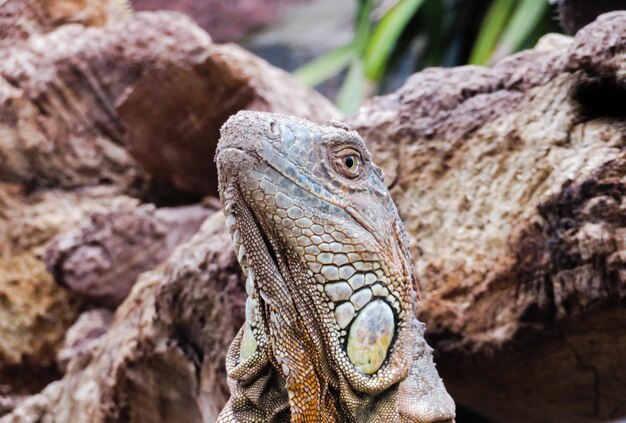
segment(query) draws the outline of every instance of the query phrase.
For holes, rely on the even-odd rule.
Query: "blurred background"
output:
[[[402,85],[409,75],[426,67],[435,66],[451,67],[468,64],[487,65],[509,54],[531,47],[546,33],[563,31],[559,23],[559,5],[542,0],[296,0],[132,0],[136,10],[176,10],[189,15],[201,26],[208,31],[216,42],[236,42],[264,58],[272,64],[293,73],[306,84],[313,86],[335,102],[343,112],[350,113],[368,96],[390,92]],[[604,0],[578,0],[601,8]]]

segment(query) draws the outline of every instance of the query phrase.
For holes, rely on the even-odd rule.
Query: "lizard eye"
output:
[[[344,177],[352,179],[357,178],[361,174],[364,167],[360,154],[356,151],[351,149],[347,149],[339,152],[336,156],[334,161],[336,171]]]

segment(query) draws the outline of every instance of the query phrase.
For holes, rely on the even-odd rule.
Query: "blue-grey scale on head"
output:
[[[246,322],[229,350],[227,367],[231,380],[232,398],[218,421],[278,421],[287,412],[292,421],[444,421],[454,418],[454,405],[435,370],[428,347],[423,340],[423,327],[414,317],[415,291],[407,238],[379,168],[375,166],[360,136],[342,124],[332,122],[323,127],[299,118],[256,112],[239,112],[224,125],[216,157],[220,179],[220,192],[235,251],[247,278]]]

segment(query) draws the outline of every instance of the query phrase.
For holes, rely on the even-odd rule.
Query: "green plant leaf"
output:
[[[503,30],[508,19],[515,4],[515,0],[494,0],[491,4],[482,22],[477,39],[470,55],[469,63],[483,65],[487,64],[491,56],[498,39]],[[544,0],[533,0],[538,2]]]
[[[357,16],[355,26],[355,35],[354,42],[357,46],[358,52],[361,56],[366,46],[369,38],[371,29],[371,16],[373,12],[375,4],[375,0],[361,0],[359,3],[359,7],[357,11]]]
[[[337,95],[336,102],[339,109],[344,113],[350,113],[356,110],[358,107],[367,96],[368,86],[364,70],[363,61],[356,59],[351,64],[343,84]]]
[[[355,34],[353,42],[349,44],[331,51],[304,65],[295,71],[294,74],[300,81],[309,86],[315,86],[335,75],[347,67],[361,54],[369,36],[371,15],[375,4],[374,0],[359,0],[355,22]]]
[[[516,51],[523,45],[525,41],[533,32],[548,9],[548,2],[541,0],[520,0],[513,15],[505,29],[490,60],[492,62]]]
[[[314,86],[330,78],[338,73],[348,66],[357,56],[357,51],[356,44],[352,43],[329,52],[306,64],[296,70],[294,74],[300,81],[309,86]]]
[[[406,26],[417,11],[424,2],[424,0],[399,0],[394,6],[385,13],[376,26],[366,46],[364,55],[365,73],[368,78],[375,81],[380,79],[383,75],[390,57],[398,40]]]

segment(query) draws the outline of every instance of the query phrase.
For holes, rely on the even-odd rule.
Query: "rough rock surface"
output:
[[[121,207],[121,204],[134,204],[135,200],[107,187],[95,187],[74,191],[69,191],[54,189],[31,192],[23,185],[10,183],[0,183],[0,244],[0,253],[5,259],[21,253],[28,252],[38,256],[44,253],[46,244],[57,234],[72,229],[90,215],[98,213],[105,213],[112,207]]]
[[[129,3],[125,0],[49,0],[42,2],[35,0],[20,0],[18,1],[6,1],[1,5],[0,18],[0,48],[14,44],[23,40],[36,33],[48,32],[63,24],[74,23],[90,26],[101,26],[110,21],[125,19],[130,16]]]
[[[104,213],[93,214],[80,228],[64,232],[55,238],[47,247],[45,260],[57,283],[67,287],[81,298],[90,303],[115,308],[126,298],[139,274],[155,267],[168,257],[176,246],[188,240],[198,229],[212,211],[201,206],[191,206],[171,208],[156,208],[152,205],[140,205],[136,200],[115,203]]]
[[[263,61],[235,46],[215,46],[207,34],[182,15],[162,13],[138,13],[131,19],[112,22],[101,28],[65,25],[46,33],[36,33],[20,43],[14,43],[0,50],[0,129],[4,134],[0,143],[0,179],[68,188],[101,184],[114,184],[130,192],[153,179],[173,185],[177,189],[197,195],[216,194],[214,174],[205,171],[212,159],[219,127],[229,115],[243,108],[289,112],[320,122],[338,115],[329,102]]]
[[[439,368],[453,397],[460,404],[496,421],[584,421],[612,419],[626,415],[624,404],[626,373],[621,368],[626,340],[626,276],[624,247],[626,243],[626,113],[626,12],[616,12],[602,16],[597,22],[580,31],[568,48],[525,52],[511,57],[490,68],[469,67],[427,70],[413,76],[399,92],[371,100],[348,120],[363,135],[384,170],[409,234],[423,297],[420,317],[427,322],[430,339],[439,356]]]
[[[20,254],[8,259],[0,259],[0,348],[0,378],[2,386],[8,382],[12,384],[12,393],[26,394],[36,392],[45,386],[51,377],[57,376],[55,368],[55,353],[64,336],[65,331],[76,317],[77,311],[75,302],[64,289],[55,284],[42,262],[28,254]],[[31,366],[40,369],[39,377],[24,375],[19,370],[19,366]]]
[[[97,345],[70,362],[67,373],[63,380],[49,385],[41,394],[25,400],[10,414],[0,418],[4,422],[66,421],[87,422],[123,421],[164,422],[174,421],[197,422],[214,422],[227,397],[223,364],[227,347],[243,322],[243,311],[245,300],[244,281],[235,257],[231,250],[231,241],[221,212],[216,212],[190,241],[180,247],[162,266],[141,276],[128,299],[120,306],[110,329],[99,341]]]
[[[54,190],[30,193],[17,184],[0,183],[0,395],[0,399],[7,400],[3,395],[16,396],[36,393],[52,379],[59,377],[55,358],[66,331],[78,314],[82,302],[70,292],[56,283],[41,259],[46,244],[55,234],[71,228],[92,213],[105,212],[112,202],[109,189],[94,188],[80,192],[69,192]]]
[[[186,67],[155,69],[146,72],[133,88],[120,102],[118,107],[121,118],[127,129],[127,144],[133,157],[151,174],[186,192],[198,195],[217,195],[217,175],[213,161],[220,128],[229,116],[243,109],[293,114],[318,122],[324,122],[339,115],[333,106],[320,95],[296,81],[287,74],[233,44],[221,45],[212,45],[198,58],[197,62]],[[154,104],[162,106],[155,109]]]
[[[102,308],[98,308],[83,312],[72,326],[66,332],[62,346],[57,354],[57,362],[61,367],[66,368],[69,362],[73,359],[85,353],[96,346],[99,338],[107,332],[113,320],[114,315],[110,310]]]

